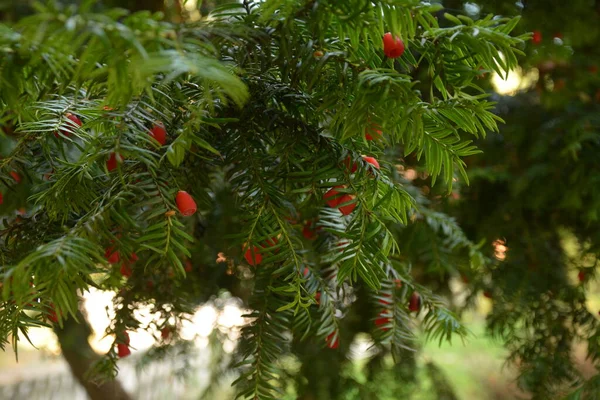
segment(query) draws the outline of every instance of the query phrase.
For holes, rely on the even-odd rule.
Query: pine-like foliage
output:
[[[413,348],[418,326],[431,338],[444,340],[467,332],[442,299],[411,273],[413,265],[423,265],[442,275],[475,270],[486,262],[477,245],[468,239],[452,219],[435,209],[400,172],[410,159],[447,190],[467,176],[463,158],[478,152],[472,141],[496,130],[498,120],[477,81],[483,70],[504,74],[516,66],[526,36],[510,36],[519,19],[486,17],[477,20],[445,13],[439,5],[409,0],[378,1],[346,0],[309,1],[272,0],[226,5],[199,22],[172,25],[146,13],[129,14],[119,9],[93,14],[90,1],[80,7],[40,6],[36,13],[12,26],[0,25],[0,109],[4,133],[0,166],[3,199],[0,253],[3,295],[0,310],[0,344],[33,327],[76,316],[78,294],[91,286],[116,292],[117,315],[108,333],[116,333],[115,348],[99,368],[113,369],[117,343],[124,343],[123,331],[139,327],[133,310],[147,304],[160,315],[156,328],[176,327],[181,316],[225,287],[241,298],[250,310],[238,358],[240,397],[267,400],[281,398],[281,359],[305,343],[348,350],[354,319],[369,320],[375,344],[402,362]],[[397,59],[384,57],[382,37],[388,31],[402,38],[406,51]],[[175,198],[179,191],[187,191],[195,200],[199,212],[186,218]],[[155,132],[162,123],[168,136],[165,144]],[[361,154],[377,158],[380,168],[364,160]],[[214,263],[219,251],[227,255],[227,263]]]

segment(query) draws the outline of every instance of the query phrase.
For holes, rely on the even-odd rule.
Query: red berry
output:
[[[191,195],[190,195],[185,191],[180,191],[177,193],[176,200],[177,206],[180,212],[184,216],[191,216],[196,212],[197,208],[196,204]]]
[[[258,247],[254,246],[255,247],[249,248],[247,249],[244,256],[249,265],[255,266],[261,263],[263,258]]]
[[[413,312],[417,312],[420,310],[421,304],[421,300],[420,296],[417,292],[413,292],[409,301],[409,311]]]
[[[130,355],[131,353],[130,349],[129,349],[128,345],[124,344],[117,344],[118,352],[118,357],[120,358],[124,358]]]
[[[121,275],[126,278],[127,278],[131,277],[132,273],[132,271],[129,265],[129,264],[124,262],[121,266],[120,271]]]
[[[18,183],[20,183],[22,178],[21,177],[17,172],[13,171],[11,171],[10,174],[13,179]]]
[[[114,264],[118,263],[120,259],[120,255],[119,251],[114,249],[114,247],[110,247],[105,250],[105,257],[110,264]]]
[[[3,195],[0,191],[0,205],[3,204]]]
[[[318,291],[315,295],[315,299],[317,304],[319,305],[320,303],[321,293],[319,292]]]
[[[375,140],[376,139],[380,139],[383,133],[379,126],[377,125],[371,125],[371,126],[365,129],[365,139],[369,141]]]
[[[382,299],[384,298],[378,300],[380,304],[384,305],[388,305],[392,304],[392,302],[386,299]],[[383,292],[382,297],[388,298],[392,299],[390,298],[392,297],[390,293],[384,293]]]
[[[492,293],[488,291],[484,291],[483,293],[484,297],[491,299],[492,297]]]
[[[325,199],[328,206],[332,208],[336,208],[340,202],[340,197],[341,199],[340,193],[335,189],[338,188],[344,188],[344,186],[336,186],[327,192],[326,192],[323,198]]]
[[[579,271],[578,276],[579,283],[580,282],[584,282],[586,275],[584,271]]]
[[[191,272],[193,268],[192,262],[190,260],[186,260],[184,269],[186,273],[187,272]]]
[[[75,124],[78,128],[82,126],[82,121],[75,115],[71,113],[68,113],[64,116],[72,122],[67,121],[66,124],[68,127],[68,129],[63,128],[59,129],[60,133],[65,136],[70,136]],[[59,135],[56,131],[54,136],[59,137]]]
[[[50,309],[48,314],[48,318],[51,322],[56,323],[58,322],[58,316],[55,309],[54,304],[51,303],[50,305]]]
[[[535,45],[536,43],[536,45],[541,43],[542,41],[542,33],[538,30],[536,30],[533,32],[532,41]]]
[[[339,337],[337,336],[335,331],[329,335],[327,336],[326,341],[329,348],[333,349],[337,349],[339,345]]]
[[[161,146],[164,146],[167,140],[167,133],[164,126],[161,122],[157,122],[150,131],[150,136],[151,136],[160,143]]]
[[[380,167],[380,166],[377,160],[373,157],[363,156],[363,160],[368,163],[374,166],[374,168],[378,169],[379,171]]]
[[[351,157],[349,156],[345,159],[344,163],[347,169],[351,170],[351,173],[353,173],[357,170],[358,166],[358,164],[354,162],[353,164]]]
[[[111,172],[117,168],[119,163],[121,163],[123,160],[121,156],[116,154],[117,153],[111,153],[106,163],[107,169],[110,173]]]
[[[390,32],[387,32],[383,37],[383,50],[385,55],[389,58],[396,58],[401,57],[405,50],[404,42],[397,36],[394,38]]]
[[[316,239],[317,235],[315,229],[313,229],[313,223],[315,222],[309,221],[304,225],[302,232],[302,234],[307,240],[312,240]]]
[[[171,328],[168,326],[167,326],[161,329],[161,336],[163,340],[166,340],[170,337],[171,333]]]
[[[140,259],[139,258],[135,252],[132,252],[130,258],[130,262],[136,262]]]
[[[343,215],[348,215],[352,213],[356,206],[356,202],[350,203],[351,202],[354,198],[354,196],[346,194],[340,198],[339,204],[349,203],[338,208]]]
[[[305,267],[303,271],[303,276],[306,277],[308,276],[310,271],[308,267]]]
[[[386,325],[390,323],[392,318],[385,316],[385,312],[382,312],[378,315],[380,316],[376,319],[375,320],[375,325],[378,326]],[[386,331],[390,329],[389,327],[382,327],[381,329],[384,331]]]

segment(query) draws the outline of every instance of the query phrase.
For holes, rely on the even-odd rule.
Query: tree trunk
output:
[[[77,380],[85,389],[91,400],[129,400],[130,396],[123,388],[117,379],[100,383],[93,382],[86,378],[86,374],[101,357],[90,346],[88,339],[91,333],[91,329],[83,313],[79,311],[78,315],[79,323],[72,318],[68,318],[64,323],[63,329],[57,326],[54,330],[58,338],[62,351],[63,356],[69,365],[72,373]]]

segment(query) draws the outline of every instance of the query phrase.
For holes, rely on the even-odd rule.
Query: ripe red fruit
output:
[[[374,125],[367,128],[366,127],[365,134],[365,138],[366,140],[370,141],[381,138],[383,132],[382,131],[377,125]]]
[[[3,204],[3,195],[4,194],[0,193],[0,205]]]
[[[492,293],[488,291],[484,291],[483,293],[484,297],[491,299],[492,297]]]
[[[121,275],[126,278],[128,278],[132,275],[132,271],[129,265],[129,264],[124,262],[121,266],[120,271]]]
[[[401,57],[405,50],[404,42],[398,37],[392,37],[392,33],[388,32],[383,35],[383,50],[385,55],[389,58],[396,58]]]
[[[67,136],[67,137],[71,135],[71,132],[74,127],[73,124],[78,126],[79,127],[83,126],[82,125],[82,121],[75,115],[71,113],[66,113],[65,117],[72,122],[70,122],[65,123],[69,126],[69,129],[62,128],[60,129],[59,130],[62,135]],[[54,136],[59,137],[59,135],[56,131]]]
[[[386,299],[382,299],[384,298],[378,300],[380,304],[384,305],[388,305],[392,304],[392,302]],[[392,297],[390,293],[383,293],[381,297],[388,298],[392,299],[390,298]]]
[[[11,171],[10,174],[13,179],[18,183],[22,182],[21,181],[21,177],[17,172],[13,171]]]
[[[123,160],[121,156],[115,153],[111,153],[106,163],[107,169],[110,173],[111,172],[117,168],[119,163],[121,163]]]
[[[323,198],[325,199],[328,206],[332,208],[336,208],[340,202],[341,197],[339,192],[335,189],[338,188],[344,188],[344,186],[335,186],[335,187],[326,192]]]
[[[333,349],[337,349],[339,345],[339,337],[337,336],[335,331],[329,335],[327,336],[326,341],[329,348]]]
[[[186,260],[184,269],[186,273],[187,272],[191,272],[193,268],[192,262],[190,260]]]
[[[316,50],[313,54],[314,57],[319,58],[323,56],[324,55],[323,51],[319,50]]]
[[[56,323],[58,322],[58,316],[54,307],[54,304],[51,303],[50,305],[50,309],[48,314],[48,318],[51,322]]]
[[[161,146],[165,145],[165,144],[167,140],[167,134],[166,130],[164,126],[161,122],[157,122],[152,128],[150,131],[150,136],[151,136],[160,143]]]
[[[352,213],[356,206],[356,202],[352,203],[348,202],[351,202],[355,197],[351,195],[345,194],[340,199],[339,204],[340,204],[349,203],[345,205],[338,208],[343,215],[348,215]]]
[[[110,264],[114,264],[118,263],[120,259],[120,255],[119,251],[114,249],[114,247],[110,247],[105,250],[105,257]]]
[[[580,282],[584,282],[586,275],[584,271],[579,271],[578,276],[579,283]]]
[[[313,227],[314,222],[310,221],[308,221],[304,226],[302,232],[302,234],[306,239],[311,240],[315,240],[317,236],[316,231]]]
[[[139,258],[135,252],[133,252],[130,257],[130,262],[136,262],[140,259]]]
[[[317,305],[320,305],[321,292],[317,292],[315,295],[315,298]]]
[[[261,263],[263,258],[258,247],[254,246],[252,247],[247,249],[244,256],[249,265],[255,266]]]
[[[357,170],[358,166],[358,164],[354,162],[353,164],[351,157],[349,156],[345,159],[344,163],[347,169],[351,170],[351,173],[353,173]]]
[[[168,326],[167,326],[161,329],[161,336],[163,340],[168,340],[171,334],[171,328]]]
[[[129,349],[128,345],[124,344],[117,344],[118,352],[118,357],[120,358],[124,358],[130,355],[131,353],[130,349]]]
[[[391,318],[386,316],[385,317],[385,312],[382,312],[378,315],[380,316],[376,319],[375,320],[375,325],[378,326],[386,325],[391,322]],[[386,331],[390,329],[389,327],[382,327],[381,329],[384,331]]]
[[[303,271],[303,276],[306,277],[308,276],[310,271],[308,267],[305,267]]]
[[[190,195],[185,191],[180,191],[177,193],[176,200],[177,206],[180,212],[184,216],[191,216],[196,212],[197,208],[196,204],[191,195]]]
[[[421,300],[420,296],[417,292],[413,292],[410,298],[409,303],[409,311],[413,312],[417,312],[420,310],[421,304]]]
[[[532,40],[533,43],[537,45],[541,43],[542,41],[542,34],[539,30],[535,30],[533,33]]]
[[[379,171],[380,167],[380,166],[377,160],[373,157],[363,156],[363,160],[368,163],[374,166],[374,168],[378,169]]]

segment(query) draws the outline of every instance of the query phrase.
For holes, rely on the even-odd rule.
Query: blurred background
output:
[[[481,73],[481,84],[497,103],[497,112],[506,122],[499,135],[492,134],[476,143],[485,152],[468,160],[471,186],[457,186],[441,207],[455,217],[472,240],[483,238],[492,245],[491,254],[506,267],[497,269],[494,281],[515,285],[529,273],[521,268],[528,264],[530,272],[542,268],[536,282],[560,279],[576,284],[582,268],[594,275],[597,261],[589,258],[596,248],[600,234],[597,229],[600,205],[600,168],[598,128],[600,124],[599,23],[600,3],[592,0],[552,1],[442,1],[445,8],[477,18],[492,13],[509,16],[523,15],[516,33],[533,32],[532,40],[528,42],[518,70],[503,78],[490,71]],[[388,375],[369,377],[363,368],[370,355],[370,337],[358,335],[353,341],[350,354],[352,361],[341,370],[344,379],[372,387],[369,392],[379,399],[513,399],[530,397],[516,386],[517,371],[506,360],[510,351],[494,333],[494,318],[505,312],[490,293],[469,293],[467,279],[450,278],[447,296],[456,307],[471,305],[462,317],[471,331],[470,340],[452,344],[423,341],[415,362],[417,378],[411,386],[396,387],[391,366]],[[230,386],[235,377],[228,374],[225,367],[244,323],[240,302],[224,291],[198,308],[182,326],[181,337],[190,341],[187,345],[176,345],[160,362],[147,355],[161,339],[161,332],[130,332],[133,356],[119,363],[119,378],[126,389],[140,399],[232,399],[233,393]],[[19,361],[12,352],[0,353],[0,399],[85,399],[85,394],[72,377],[59,349],[54,333],[48,329],[33,329],[29,335],[34,348],[24,340],[19,341]],[[164,0],[104,0],[98,7],[124,7],[136,11],[144,9],[163,12],[167,19],[175,21],[194,21],[208,16],[211,9],[228,1]],[[114,339],[103,337],[114,311],[111,294],[93,291],[85,295],[85,310],[93,332],[89,344],[99,353],[107,351]],[[33,12],[31,1],[0,0],[0,21],[15,21]],[[586,359],[586,346],[574,345],[572,356],[576,366],[585,378],[594,375],[597,369]],[[590,280],[586,285],[588,311],[597,316],[600,309],[600,286],[597,280]],[[426,181],[412,168],[404,171],[405,178],[428,190]],[[551,267],[552,259],[568,265],[567,274],[556,276]],[[340,399],[366,399],[359,391],[345,391]],[[143,325],[154,318],[150,311],[140,310],[137,317]],[[291,371],[299,367],[290,359],[287,368]],[[296,398],[291,387],[287,398]],[[526,234],[533,240],[521,240]]]

